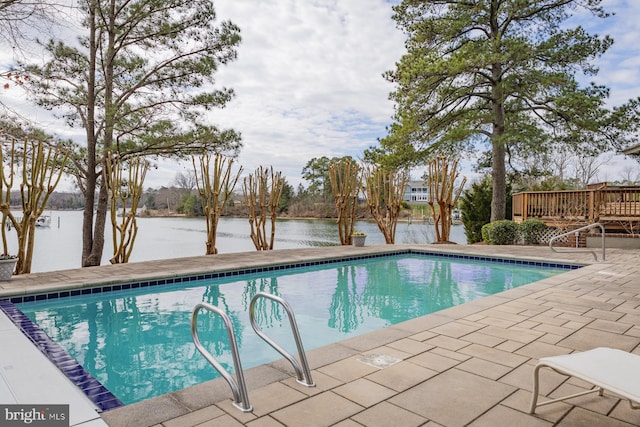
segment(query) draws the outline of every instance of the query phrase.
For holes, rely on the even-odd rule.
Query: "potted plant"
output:
[[[359,232],[357,231],[352,233],[352,242],[354,246],[359,247],[363,247],[365,242],[366,236],[367,235],[363,232]]]
[[[5,254],[0,255],[0,280],[5,281],[11,279],[15,268],[15,266],[18,260],[17,256],[13,255],[9,255],[5,253]]]

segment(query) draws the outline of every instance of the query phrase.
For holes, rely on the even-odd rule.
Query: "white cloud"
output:
[[[239,160],[247,173],[262,165],[280,169],[294,187],[300,182],[301,169],[313,157],[351,155],[358,158],[366,147],[377,144],[377,138],[385,135],[393,113],[393,103],[387,97],[394,87],[381,76],[385,71],[393,69],[404,50],[404,36],[392,20],[391,4],[383,0],[319,0],[309,1],[287,0],[214,0],[219,19],[232,21],[241,28],[242,41],[238,50],[238,59],[219,69],[217,85],[234,88],[236,96],[225,109],[211,112],[210,121],[223,128],[233,128],[242,133],[244,144]],[[640,1],[610,0],[603,2],[606,9],[617,14],[603,21],[581,13],[587,31],[612,35],[616,41],[610,51],[598,61],[601,71],[595,80],[611,88],[610,105],[617,105],[632,97],[640,96],[639,50],[640,28]],[[190,163],[162,162],[149,173],[145,187],[157,187],[170,184],[176,173],[190,167]],[[11,103],[45,121],[45,127],[49,130],[59,127],[59,133],[68,136],[78,135],[78,130],[63,130],[60,121],[40,112],[18,95]],[[3,101],[14,95],[0,91]],[[616,179],[616,171],[607,174],[609,179]],[[0,63],[6,63],[0,52]]]

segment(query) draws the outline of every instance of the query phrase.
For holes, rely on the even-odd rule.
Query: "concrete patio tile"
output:
[[[436,371],[424,368],[415,364],[407,362],[403,362],[378,371],[366,377],[368,379],[396,391],[402,391],[415,385],[420,382],[437,375]]]
[[[627,351],[630,351],[640,344],[640,338],[623,335],[587,328],[583,328],[559,342],[558,345],[583,351],[597,347],[607,347],[616,348]]]
[[[524,321],[528,320],[529,317],[527,316],[515,313],[511,313],[504,311],[496,309],[491,309],[493,310],[488,310],[485,314],[489,317],[506,320],[515,323],[520,323]]]
[[[355,336],[351,338],[341,341],[341,344],[345,346],[356,350],[360,352],[370,350],[377,347],[383,346],[389,343],[406,337],[412,334],[408,332],[397,328],[395,326],[376,330],[362,335]]]
[[[477,313],[465,317],[461,320],[465,320],[474,323],[480,320],[485,317],[485,315],[481,313]]]
[[[473,343],[484,345],[490,347],[494,347],[505,341],[505,339],[485,334],[481,331],[466,335],[463,339],[468,342]]]
[[[556,426],[559,427],[583,427],[587,426],[610,427],[631,427],[634,425],[608,417],[580,408],[576,407],[567,414]]]
[[[566,337],[560,336],[548,333],[538,339],[537,341],[555,345]]]
[[[594,309],[590,310],[584,314],[584,317],[603,320],[616,321],[623,317],[624,314],[621,312],[619,312],[620,307],[618,306],[612,311],[607,311]]]
[[[516,390],[510,386],[459,370],[454,368],[438,375],[390,399],[389,402],[443,425],[450,427],[463,426],[477,418]]]
[[[513,368],[527,362],[528,358],[518,355],[488,347],[482,346],[477,344],[473,344],[460,350],[461,353],[465,354],[508,366]]]
[[[254,415],[260,417],[283,407],[299,401],[307,397],[306,395],[295,390],[279,382],[276,382],[251,392],[249,399],[253,408]]]
[[[477,322],[479,323],[490,326],[506,329],[517,324],[517,322],[512,321],[490,316],[488,316]]]
[[[514,352],[519,349],[526,345],[525,343],[508,340],[494,347],[494,348],[498,350],[510,352]]]
[[[338,422],[346,419],[363,410],[364,408],[330,391],[313,396],[303,401],[302,401],[277,411],[271,414],[273,418],[287,426],[298,426],[313,427],[330,426]]]
[[[574,407],[571,405],[563,402],[559,402],[554,404],[536,408],[535,413],[530,416],[547,421],[551,423],[555,423],[566,415],[565,414]],[[503,405],[524,413],[528,414],[530,407],[532,394],[528,391],[522,390],[518,390],[517,392],[512,394],[501,402],[501,405]]]
[[[438,335],[434,333],[429,331],[425,331],[409,336],[408,338],[418,341],[425,341]]]
[[[441,347],[453,351],[457,351],[464,347],[469,345],[469,343],[463,340],[449,337],[441,335],[439,335],[426,341],[426,343],[437,347]]]
[[[470,424],[469,427],[488,427],[503,426],[536,427],[552,427],[552,423],[515,410],[501,405],[497,405],[481,416]]]
[[[534,341],[538,338],[543,335],[543,333],[515,326],[508,329],[492,326],[488,326],[482,330],[482,333],[488,335],[503,339],[524,343],[528,343]]]
[[[323,373],[317,370],[311,372],[312,379],[316,387],[309,387],[299,383],[294,376],[280,382],[295,390],[308,396],[314,395],[339,386],[345,383],[344,382]]]
[[[396,394],[395,391],[378,384],[367,379],[362,378],[355,381],[336,388],[332,391],[364,407],[370,407]]]
[[[434,352],[430,351],[419,355],[407,360],[410,362],[435,371],[440,372],[447,370],[460,363],[461,361],[457,359],[453,359],[445,356],[440,355]]]
[[[280,423],[271,417],[269,416],[266,416],[259,418],[246,424],[246,426],[251,427],[283,427],[283,424]]]
[[[205,422],[197,425],[200,427],[240,427],[246,425],[236,420],[232,417],[227,414],[220,417]]]
[[[387,402],[381,402],[381,403],[353,416],[352,419],[363,425],[370,427],[380,427],[399,426],[406,427],[421,426],[428,420],[423,417]]]
[[[556,326],[544,323],[542,323],[535,327],[534,331],[547,333],[551,333],[562,336],[566,337],[574,333],[576,331],[573,329],[567,328],[560,326]]]
[[[125,427],[129,426],[134,427],[148,426],[188,414],[189,410],[178,402],[173,399],[168,395],[164,395],[153,399],[134,404],[128,405],[101,413],[101,416],[108,425]]]
[[[408,357],[425,352],[433,348],[433,345],[427,344],[421,341],[409,338],[405,338],[388,344],[387,346],[401,351],[409,355]],[[389,354],[395,357],[399,357],[392,354]]]
[[[410,336],[421,333],[428,330],[451,321],[451,318],[443,315],[441,310],[440,312],[435,313],[428,316],[424,316],[406,321],[395,325],[394,328],[410,332]]]
[[[578,322],[581,323],[586,324],[592,321],[593,317],[589,316],[588,314],[584,315],[578,315],[571,313],[563,313],[557,316],[557,317],[570,321]],[[610,320],[614,320],[616,319],[612,319]]]
[[[637,426],[640,425],[640,410],[634,409],[631,408],[628,401],[622,399],[615,407],[613,411],[609,415],[609,416],[620,420]]]
[[[510,372],[511,368],[488,361],[476,358],[471,358],[466,361],[456,366],[456,368],[467,372],[477,374],[492,380],[496,380],[501,377]]]
[[[342,345],[338,343],[336,343],[310,350],[305,350],[307,359],[311,369],[315,369],[337,361],[353,355],[357,355],[358,351]]]
[[[438,347],[436,347],[429,352],[435,354],[454,360],[463,361],[467,360],[471,357],[467,355],[466,355],[442,348]]]
[[[604,415],[608,414],[619,401],[619,398],[615,397],[609,393],[605,392],[603,396],[600,396],[596,393],[590,394],[565,401],[567,403],[572,404],[591,411]],[[577,386],[569,382],[565,382],[548,396],[551,398],[557,398],[577,393],[588,390],[592,388],[592,384],[586,384],[584,386]]]
[[[362,425],[351,419],[347,419],[333,425],[332,427],[362,427]]]
[[[563,325],[563,327],[575,330],[581,329],[581,328],[586,326],[589,323],[587,322],[583,322],[569,321],[569,322]]]
[[[377,368],[358,361],[359,357],[356,356],[319,368],[318,371],[343,382],[348,382],[367,375],[378,370]]]
[[[538,322],[528,319],[528,320],[521,322],[516,325],[518,328],[528,330],[532,329],[536,326],[538,326],[540,322]]]
[[[542,322],[556,325],[560,326],[560,325],[568,320],[561,317],[564,311],[558,310],[554,308],[549,308],[542,313],[539,313],[533,316],[529,319],[531,320]]]
[[[516,351],[515,353],[531,358],[539,359],[545,357],[554,356],[571,353],[571,349],[564,347],[548,344],[538,341],[527,344]]]
[[[253,412],[243,412],[234,406],[232,400],[228,399],[217,403],[216,406],[223,410],[225,412],[240,423],[245,424],[258,418]],[[249,396],[249,400],[251,400],[251,393]]]
[[[166,421],[161,424],[165,427],[180,427],[196,425],[219,417],[225,415],[225,412],[215,406],[209,406],[204,408],[179,417]]]
[[[392,357],[398,359],[403,360],[409,358],[413,356],[411,353],[397,349],[397,348],[392,347],[395,342],[387,345],[372,349],[362,353],[364,355],[384,355]],[[421,344],[423,343],[417,342]]]
[[[633,324],[620,321],[613,321],[600,319],[596,319],[587,326],[589,328],[621,334],[623,334],[634,326]]]
[[[626,335],[634,337],[640,337],[640,326],[634,326],[634,327],[627,331],[625,334]]]
[[[537,361],[533,361],[530,363],[526,363],[519,366],[500,378],[498,381],[524,390],[531,391],[533,387],[533,372],[535,365],[533,364]],[[543,395],[555,389],[559,385],[567,379],[567,376],[562,376],[549,369],[542,369],[540,372],[540,388],[539,393]]]
[[[629,324],[634,325],[640,325],[640,310],[637,310],[639,314],[626,314],[618,320],[620,322]]]
[[[431,329],[432,332],[454,338],[459,338],[463,336],[476,331],[482,328],[484,326],[478,324],[474,325],[463,324],[463,323],[454,321],[440,326],[435,328]]]

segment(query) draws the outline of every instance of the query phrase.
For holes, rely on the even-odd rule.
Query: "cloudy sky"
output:
[[[392,68],[403,52],[403,36],[391,19],[391,3],[382,0],[214,0],[220,19],[230,19],[241,28],[242,42],[238,51],[238,59],[221,69],[217,81],[222,85],[234,88],[237,96],[225,109],[211,114],[211,121],[225,128],[231,127],[242,133],[244,146],[238,160],[248,172],[261,165],[271,166],[280,171],[295,188],[301,181],[301,172],[306,163],[314,157],[351,155],[359,158],[364,149],[377,143],[377,138],[384,136],[393,114],[393,104],[387,97],[393,86],[382,78],[382,73]],[[604,0],[605,7],[616,15],[604,21],[583,15],[578,18],[588,31],[614,36],[615,44],[600,62],[600,73],[595,81],[611,88],[610,105],[618,105],[628,98],[640,96],[640,0]],[[190,164],[181,165],[170,162],[161,162],[156,169],[149,173],[145,187],[169,185],[178,171],[190,170]],[[621,156],[614,156],[598,177],[602,180],[619,180],[619,171],[636,162]],[[18,96],[12,103],[46,123],[46,128],[57,128],[57,122],[51,120],[46,113],[36,111]],[[59,134],[68,135],[68,131],[59,130]]]

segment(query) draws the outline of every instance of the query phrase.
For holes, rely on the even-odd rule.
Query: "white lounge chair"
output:
[[[613,348],[596,348],[587,351],[564,355],[541,358],[535,368],[533,374],[534,380],[532,400],[529,413],[533,414],[537,407],[596,392],[601,396],[604,389],[627,399],[633,409],[640,409],[640,384],[640,355],[634,354]],[[539,377],[539,370],[544,367],[548,367],[562,374],[578,378],[595,385],[594,389],[538,403]]]

